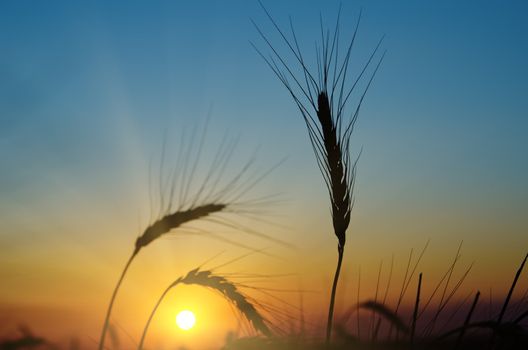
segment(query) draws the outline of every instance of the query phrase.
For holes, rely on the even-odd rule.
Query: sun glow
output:
[[[178,313],[176,317],[176,323],[179,328],[186,331],[189,330],[194,327],[196,320],[194,313],[188,310],[183,310]]]

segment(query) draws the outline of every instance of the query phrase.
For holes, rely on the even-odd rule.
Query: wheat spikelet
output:
[[[216,153],[209,164],[204,168],[199,165],[206,137],[207,120],[199,136],[196,127],[191,134],[183,132],[180,138],[180,145],[176,160],[176,166],[170,170],[164,166],[165,156],[165,142],[163,145],[159,168],[158,191],[151,191],[151,167],[149,167],[149,182],[150,224],[135,241],[134,249],[123,269],[112,294],[105,318],[98,349],[103,350],[113,305],[122,282],[132,262],[141,250],[159,238],[175,231],[189,235],[202,235],[245,248],[251,248],[239,242],[228,239],[199,228],[181,228],[188,223],[198,221],[206,221],[233,229],[286,246],[288,243],[252,229],[245,228],[232,222],[228,217],[214,217],[220,213],[225,214],[250,215],[252,209],[273,203],[273,197],[255,198],[243,198],[246,194],[268,175],[276,166],[262,173],[255,172],[254,168],[255,154],[235,172],[231,174],[230,162],[238,141],[224,138],[220,145],[216,147]],[[157,207],[153,202],[158,202]]]
[[[331,199],[333,225],[335,234],[338,239],[338,243],[340,247],[344,247],[346,240],[346,231],[350,223],[351,203],[350,192],[352,191],[345,173],[347,164],[345,161],[344,163],[342,146],[338,140],[337,129],[332,119],[329,100],[326,91],[319,92],[317,115],[321,126],[322,134],[322,139],[326,156],[325,160],[330,182],[328,187]]]
[[[221,293],[227,300],[235,305],[240,312],[252,325],[256,330],[268,337],[273,335],[266,323],[266,319],[260,314],[253,304],[249,301],[245,295],[240,292],[235,284],[222,276],[214,274],[209,270],[200,270],[198,268],[188,272],[186,276],[180,277],[170,284],[160,297],[152,311],[146,324],[139,344],[138,349],[142,350],[147,331],[155,313],[167,293],[173,288],[180,284],[197,285],[212,289]]]
[[[106,315],[99,344],[99,350],[103,350],[107,330],[109,327],[110,316],[112,311],[114,302],[125,275],[132,262],[142,248],[143,248],[158,238],[174,229],[175,229],[186,223],[191,222],[218,212],[224,210],[229,206],[226,204],[218,204],[210,203],[181,211],[177,211],[171,214],[166,215],[146,228],[142,235],[138,237],[135,243],[135,247],[133,252],[126,264],[114,289]]]
[[[293,61],[299,64],[300,74],[286,63],[284,56],[273,46],[268,38],[254,22],[258,32],[271,52],[270,56],[265,56],[254,44],[253,46],[288,91],[302,114],[316,159],[330,196],[334,233],[338,240],[338,260],[333,282],[329,307],[326,335],[327,343],[331,335],[336,290],[342,263],[346,238],[346,231],[350,222],[350,214],[353,203],[352,196],[355,180],[357,160],[351,161],[349,150],[350,138],[364,98],[381,63],[383,55],[379,60],[359,98],[355,110],[346,121],[345,109],[352,93],[363,76],[377,52],[383,38],[379,42],[361,71],[351,86],[347,86],[347,76],[352,49],[359,24],[358,20],[351,40],[344,52],[344,57],[339,58],[339,13],[332,36],[329,30],[325,31],[321,22],[321,44],[316,44],[317,74],[313,74],[306,64],[290,18],[291,40],[281,30],[265,7],[259,2],[268,18],[286,46]]]
[[[234,304],[246,319],[251,322],[254,328],[258,331],[267,336],[271,336],[271,332],[265,322],[265,320],[256,309],[237,288],[235,284],[226,279],[225,277],[213,274],[211,271],[206,270],[202,271],[196,269],[189,272],[181,281],[181,283],[188,284],[193,284],[200,285],[211,288],[218,291]]]
[[[261,176],[255,180],[248,182],[247,179],[241,180],[242,176],[250,164],[248,163],[237,176],[230,181],[226,186],[217,191],[210,190],[208,195],[202,197],[206,182],[211,180],[210,176],[205,180],[203,185],[197,192],[191,205],[186,209],[168,213],[172,205],[170,201],[165,207],[163,204],[163,198],[161,199],[165,214],[146,228],[143,232],[136,240],[134,249],[121,274],[113,291],[107,311],[99,344],[99,350],[103,350],[105,339],[114,302],[125,275],[134,259],[142,249],[157,239],[163,236],[187,223],[195,221],[207,219],[214,214],[227,212],[231,209],[241,205],[252,206],[251,202],[242,202],[237,199],[264,177]],[[287,243],[256,231],[240,228],[246,233],[278,243],[287,246]],[[233,228],[237,229],[238,227],[226,220],[216,220],[210,219],[211,222]],[[210,233],[209,236],[225,241],[229,243],[247,248],[248,247],[237,242],[222,238]],[[264,330],[259,324],[257,319],[255,319],[255,327]],[[219,178],[218,177],[212,187],[218,184]],[[207,204],[197,205],[198,201],[204,202]],[[247,316],[251,316],[251,308],[249,308]],[[242,298],[240,306],[243,307]],[[210,203],[205,200],[212,200]],[[240,181],[241,186],[237,186]]]
[[[192,208],[183,211],[179,211],[169,214],[158,220],[146,228],[142,235],[137,238],[135,245],[135,255],[141,249],[149,244],[161,236],[175,229],[188,222],[202,218],[221,211],[227,208],[228,204],[219,204],[211,203]]]
[[[197,126],[190,133],[183,130],[179,138],[180,142],[174,168],[168,169],[165,165],[166,138],[164,141],[160,159],[158,185],[157,191],[153,191],[152,174],[150,165],[148,176],[150,214],[149,225],[136,240],[134,249],[123,269],[112,294],[105,318],[98,349],[103,350],[111,313],[116,296],[124,278],[132,262],[141,250],[159,238],[175,231],[189,235],[202,235],[248,249],[252,248],[237,241],[228,239],[209,231],[194,227],[183,228],[184,224],[197,221],[205,221],[233,229],[289,247],[288,243],[256,230],[238,225],[226,215],[217,217],[213,214],[232,214],[250,216],[252,210],[256,210],[260,207],[274,203],[274,196],[250,198],[243,197],[276,168],[280,163],[264,172],[258,172],[253,167],[256,155],[254,153],[240,168],[231,166],[231,161],[239,140],[230,140],[226,134],[207,165],[201,166],[208,125],[209,116],[200,130]]]

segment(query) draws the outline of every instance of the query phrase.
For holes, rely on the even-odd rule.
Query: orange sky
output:
[[[47,187],[28,194],[21,193],[11,202],[1,201],[3,218],[0,231],[13,233],[1,237],[0,272],[0,306],[3,316],[1,324],[3,334],[11,334],[18,324],[26,324],[37,334],[62,342],[75,338],[89,349],[98,338],[107,304],[118,275],[134,246],[135,239],[146,227],[151,210],[156,211],[157,197],[149,199],[147,162],[140,157],[129,156],[114,170],[123,176],[120,183],[72,179],[65,174],[56,173]],[[300,162],[313,160],[293,156],[242,197],[241,201],[279,192],[281,201],[260,207],[249,207],[250,215],[232,213],[218,214],[232,222],[289,243],[293,246],[287,247],[227,226],[206,222],[189,225],[228,239],[237,245],[202,236],[188,235],[193,231],[185,227],[155,241],[140,252],[132,266],[119,293],[113,315],[122,344],[130,347],[138,340],[149,313],[160,294],[174,279],[205,263],[204,268],[212,268],[247,254],[248,250],[238,245],[264,250],[222,267],[218,272],[257,289],[243,289],[251,297],[280,308],[292,318],[293,326],[288,321],[280,325],[281,329],[299,328],[301,289],[307,328],[320,329],[325,315],[336,258],[336,240],[332,232],[326,194],[316,168],[297,182],[284,175],[293,172]],[[360,300],[374,298],[379,266],[382,261],[381,290],[386,285],[391,257],[394,256],[394,271],[388,301],[393,306],[400,290],[410,249],[414,249],[414,260],[429,239],[429,246],[409,287],[405,304],[412,302],[418,272],[424,272],[423,294],[428,295],[449,266],[462,239],[461,259],[453,276],[453,284],[473,261],[474,267],[455,299],[478,289],[488,298],[490,287],[495,297],[504,295],[525,252],[525,239],[522,233],[524,220],[515,213],[492,212],[476,203],[469,208],[463,202],[446,205],[443,198],[406,198],[406,206],[395,206],[397,197],[390,193],[382,202],[373,187],[363,187],[358,182],[357,200],[349,230],[343,270],[337,298],[336,313],[342,312],[356,303],[358,274],[361,268]],[[227,302],[213,292],[195,287],[179,287],[167,297],[152,325],[146,344],[154,345],[185,344],[198,348],[205,346],[213,348],[224,341],[227,332],[238,330],[237,317]],[[181,308],[196,311],[198,322],[194,330],[184,334],[175,327],[174,317]],[[528,286],[525,275],[521,280],[516,297]],[[258,288],[271,288],[272,297],[261,292]],[[255,274],[269,276],[264,278],[238,278]],[[509,232],[508,239],[502,240],[499,232]],[[281,299],[291,305],[286,307],[273,298]],[[198,170],[197,179],[206,174]],[[149,190],[156,193],[156,184]]]
[[[0,289],[4,318],[2,329],[6,332],[17,324],[25,323],[37,334],[42,334],[58,341],[65,341],[71,337],[78,337],[82,344],[89,347],[98,337],[108,299],[119,272],[132,248],[137,230],[120,215],[124,210],[109,211],[113,203],[103,202],[84,205],[97,209],[87,212],[80,227],[77,220],[25,221],[24,226],[28,235],[22,243],[10,242],[10,249],[5,249],[1,257],[0,272],[4,287]],[[251,286],[283,290],[271,292],[274,296],[292,304],[292,308],[285,307],[269,296],[252,289],[243,289],[249,295],[279,307],[299,321],[300,289],[303,294],[305,318],[317,324],[324,316],[335,260],[335,240],[329,229],[326,212],[319,207],[298,203],[282,205],[289,215],[275,220],[290,227],[278,229],[241,217],[236,220],[293,243],[296,248],[286,248],[222,226],[210,226],[224,236],[255,248],[265,248],[268,255],[255,253],[221,268],[218,273],[235,274],[234,280]],[[354,211],[336,309],[341,312],[355,303],[359,266],[362,275],[360,297],[363,301],[374,297],[379,263],[383,261],[381,287],[385,286],[392,253],[395,261],[392,285],[388,300],[393,304],[400,289],[410,248],[414,248],[414,260],[429,237],[431,242],[416,272],[424,272],[424,296],[429,294],[452,260],[460,241],[448,237],[457,233],[447,225],[442,229],[444,238],[430,229],[428,237],[420,233],[428,223],[403,224],[401,220],[387,216],[386,220],[377,221],[364,217],[360,206]],[[161,292],[172,280],[221,253],[203,268],[211,268],[246,254],[247,250],[205,237],[179,236],[177,231],[169,237],[156,241],[142,251],[134,262],[118,296],[113,319],[120,325],[119,336],[123,344],[132,345],[127,332],[137,341],[150,309]],[[227,332],[237,330],[237,318],[224,300],[213,292],[195,287],[182,286],[169,295],[152,325],[147,342],[152,345],[184,344],[196,346],[214,346],[222,343]],[[497,247],[487,242],[484,236],[464,238],[462,257],[452,280],[459,278],[473,260],[476,264],[457,296],[463,297],[472,290],[480,289],[488,298],[490,288],[497,294],[504,294],[523,255],[523,247]],[[196,312],[198,323],[195,329],[187,333],[178,330],[174,323],[175,314],[182,309],[190,309]],[[104,234],[94,235],[88,224],[99,218],[98,224]],[[261,274],[271,276],[264,278],[236,278],[237,274]],[[405,302],[412,302],[416,283],[415,275]],[[110,215],[101,215],[106,210],[122,220],[122,227],[116,222],[107,221]],[[398,231],[385,236],[390,226],[399,227]],[[527,286],[525,277],[521,282],[519,293]],[[400,227],[410,228],[407,232],[401,232]],[[60,228],[65,231],[53,231],[52,227]]]

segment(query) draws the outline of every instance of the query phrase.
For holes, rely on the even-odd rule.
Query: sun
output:
[[[196,320],[194,313],[188,310],[182,310],[177,314],[176,319],[176,323],[179,328],[186,331],[189,330],[194,327]]]

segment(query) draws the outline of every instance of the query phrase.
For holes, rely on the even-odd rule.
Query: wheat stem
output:
[[[477,291],[473,302],[469,312],[466,317],[463,327],[460,333],[455,346],[455,350],[459,348],[468,326],[479,299],[480,295],[480,291]]]
[[[381,44],[381,40],[373,51],[360,73],[350,87],[346,85],[350,54],[359,23],[359,18],[352,39],[345,50],[343,59],[338,59],[339,33],[339,13],[337,18],[334,32],[331,37],[329,30],[325,36],[321,18],[321,35],[320,46],[316,43],[317,74],[312,74],[304,61],[291,21],[290,24],[294,42],[287,38],[263,4],[259,1],[268,18],[300,66],[301,74],[295,74],[293,70],[259,27],[254,23],[257,31],[271,52],[269,59],[254,44],[253,46],[290,94],[302,115],[316,160],[330,197],[333,228],[338,241],[338,262],[333,280],[326,332],[326,342],[330,343],[334,311],[335,297],[342,262],[347,230],[350,222],[351,211],[353,204],[353,191],[356,175],[356,161],[351,161],[350,152],[350,139],[362,102],[381,63],[383,55],[380,59],[358,99],[354,112],[349,119],[343,122],[345,108],[353,91],[356,91],[357,84],[369,67]]]
[[[411,326],[410,341],[410,346],[412,350],[414,348],[415,334],[419,305],[420,299],[422,280],[422,273],[419,274],[419,278],[416,297],[414,310],[412,320]]]
[[[121,284],[128,269],[132,261],[141,249],[160,237],[188,222],[206,217],[217,212],[225,210],[228,206],[224,204],[215,204],[213,203],[195,207],[182,211],[178,211],[174,213],[166,215],[146,228],[143,234],[137,238],[134,251],[125,266],[113,292],[105,319],[98,348],[99,350],[103,350],[110,317],[114,302]]]
[[[333,320],[334,306],[337,287],[338,282],[342,263],[344,253],[344,249],[340,244],[338,247],[338,261],[336,269],[332,287],[330,303],[329,307],[327,324],[326,335],[326,342],[328,343],[330,342]]]
[[[158,300],[151,312],[148,319],[143,331],[138,347],[138,350],[142,350],[143,348],[144,341],[149,327],[154,315],[162,301],[168,292],[180,282],[180,278],[173,283],[167,287]]]
[[[116,298],[119,289],[126,273],[138,251],[135,249],[126,264],[115,287],[112,295],[110,301],[105,318],[105,319],[101,336],[99,343],[98,349],[103,350],[107,329],[108,331],[110,317],[114,302]]]

